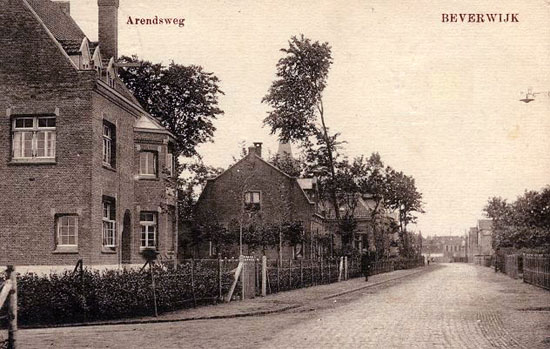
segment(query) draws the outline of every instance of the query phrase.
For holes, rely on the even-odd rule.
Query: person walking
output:
[[[370,273],[371,265],[371,257],[370,252],[367,251],[367,252],[362,255],[361,260],[361,264],[363,273],[365,277],[365,281],[367,282],[368,281],[368,277]]]

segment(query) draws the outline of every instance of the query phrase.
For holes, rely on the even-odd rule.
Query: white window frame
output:
[[[53,119],[54,123],[57,121],[55,116],[51,116],[29,116],[15,117],[12,121],[12,159],[17,160],[53,160],[56,156],[56,126],[39,126],[39,121],[46,119]],[[18,134],[27,134],[31,133],[31,152],[30,156],[25,156],[25,143],[22,141],[17,145]],[[44,155],[38,155],[38,138],[39,134],[44,134]],[[32,127],[17,127],[17,121],[21,120],[32,120]],[[49,142],[45,139],[49,138]],[[15,151],[19,149],[19,153]]]
[[[115,131],[114,127],[108,123],[104,121],[103,124],[102,134],[103,146],[103,164],[113,168],[113,147],[114,143],[113,134]]]
[[[140,214],[140,229],[141,227],[140,247],[141,249],[150,248],[157,248],[158,230],[158,217],[157,212],[142,211]],[[150,214],[153,220],[143,220],[143,215]],[[153,233],[153,245],[149,245],[149,234]]]
[[[158,153],[155,151],[152,151],[144,150],[140,152],[139,165],[139,173],[141,177],[143,177],[156,178],[158,172],[157,168],[158,158]],[[149,154],[153,155],[152,156],[153,166],[153,173],[148,173],[149,167],[149,158],[146,156],[145,158],[146,162],[144,167],[142,162],[143,160],[142,155],[148,155]],[[142,171],[145,169],[146,172]]]
[[[167,152],[166,157],[166,167],[170,177],[173,177],[174,175],[174,157],[173,153],[169,152]]]
[[[261,208],[261,198],[262,196],[261,191],[253,190],[249,191],[246,191],[244,195],[244,199],[245,209],[254,210],[260,210]],[[255,193],[256,195],[257,193],[257,199],[256,197]]]
[[[112,248],[116,247],[116,215],[115,202],[108,200],[103,200],[102,205],[102,217],[103,215],[102,224],[102,245],[108,248]]]
[[[77,215],[66,214],[60,215],[56,217],[56,243],[57,247],[74,247],[78,246],[78,224],[79,220]],[[62,235],[62,228],[69,228],[70,230],[71,224],[64,225],[62,221],[65,219],[75,219],[72,226],[74,229],[74,244],[67,243],[63,243],[63,237],[70,238],[71,235]]]

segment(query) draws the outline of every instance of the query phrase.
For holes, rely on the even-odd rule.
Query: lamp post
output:
[[[518,101],[520,101],[526,103],[526,104],[531,102],[535,100],[535,96],[540,94],[544,94],[548,96],[550,99],[550,91],[547,91],[533,92],[532,89],[527,89],[529,90],[525,93],[525,92],[520,92],[520,93],[523,97],[524,93],[525,95],[526,96]]]

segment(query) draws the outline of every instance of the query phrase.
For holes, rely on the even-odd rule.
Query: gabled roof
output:
[[[75,55],[80,54],[80,50],[82,42],[82,40],[78,41],[79,40],[67,39],[58,39],[59,42],[68,55]]]
[[[176,137],[171,133],[158,121],[153,117],[148,114],[143,114],[135,121],[134,128],[138,131],[158,133],[164,133],[169,135],[174,138]]]
[[[62,10],[59,4],[56,3],[49,0],[26,0],[35,11],[57,40],[76,40],[80,44],[86,35],[84,33],[76,23],[73,18]]]
[[[305,192],[298,182],[296,178],[289,175],[277,167],[263,159],[262,157],[253,152],[249,152],[247,155],[228,168],[220,174],[214,177],[207,180],[207,185],[211,182],[216,180],[222,176],[234,167],[244,161],[250,157],[259,160],[263,163],[274,169],[281,174],[286,177],[292,180],[296,181],[296,185],[300,190],[302,194],[310,204],[314,204]],[[204,189],[199,198],[199,201],[204,191]]]

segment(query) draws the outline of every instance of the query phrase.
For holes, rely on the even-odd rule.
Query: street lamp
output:
[[[521,96],[525,94],[525,98],[520,99],[519,101],[526,103],[526,104],[531,102],[535,100],[535,96],[539,94],[547,94],[548,97],[550,97],[550,91],[533,92],[532,89],[528,89],[528,90],[526,93],[522,92],[520,92]]]

